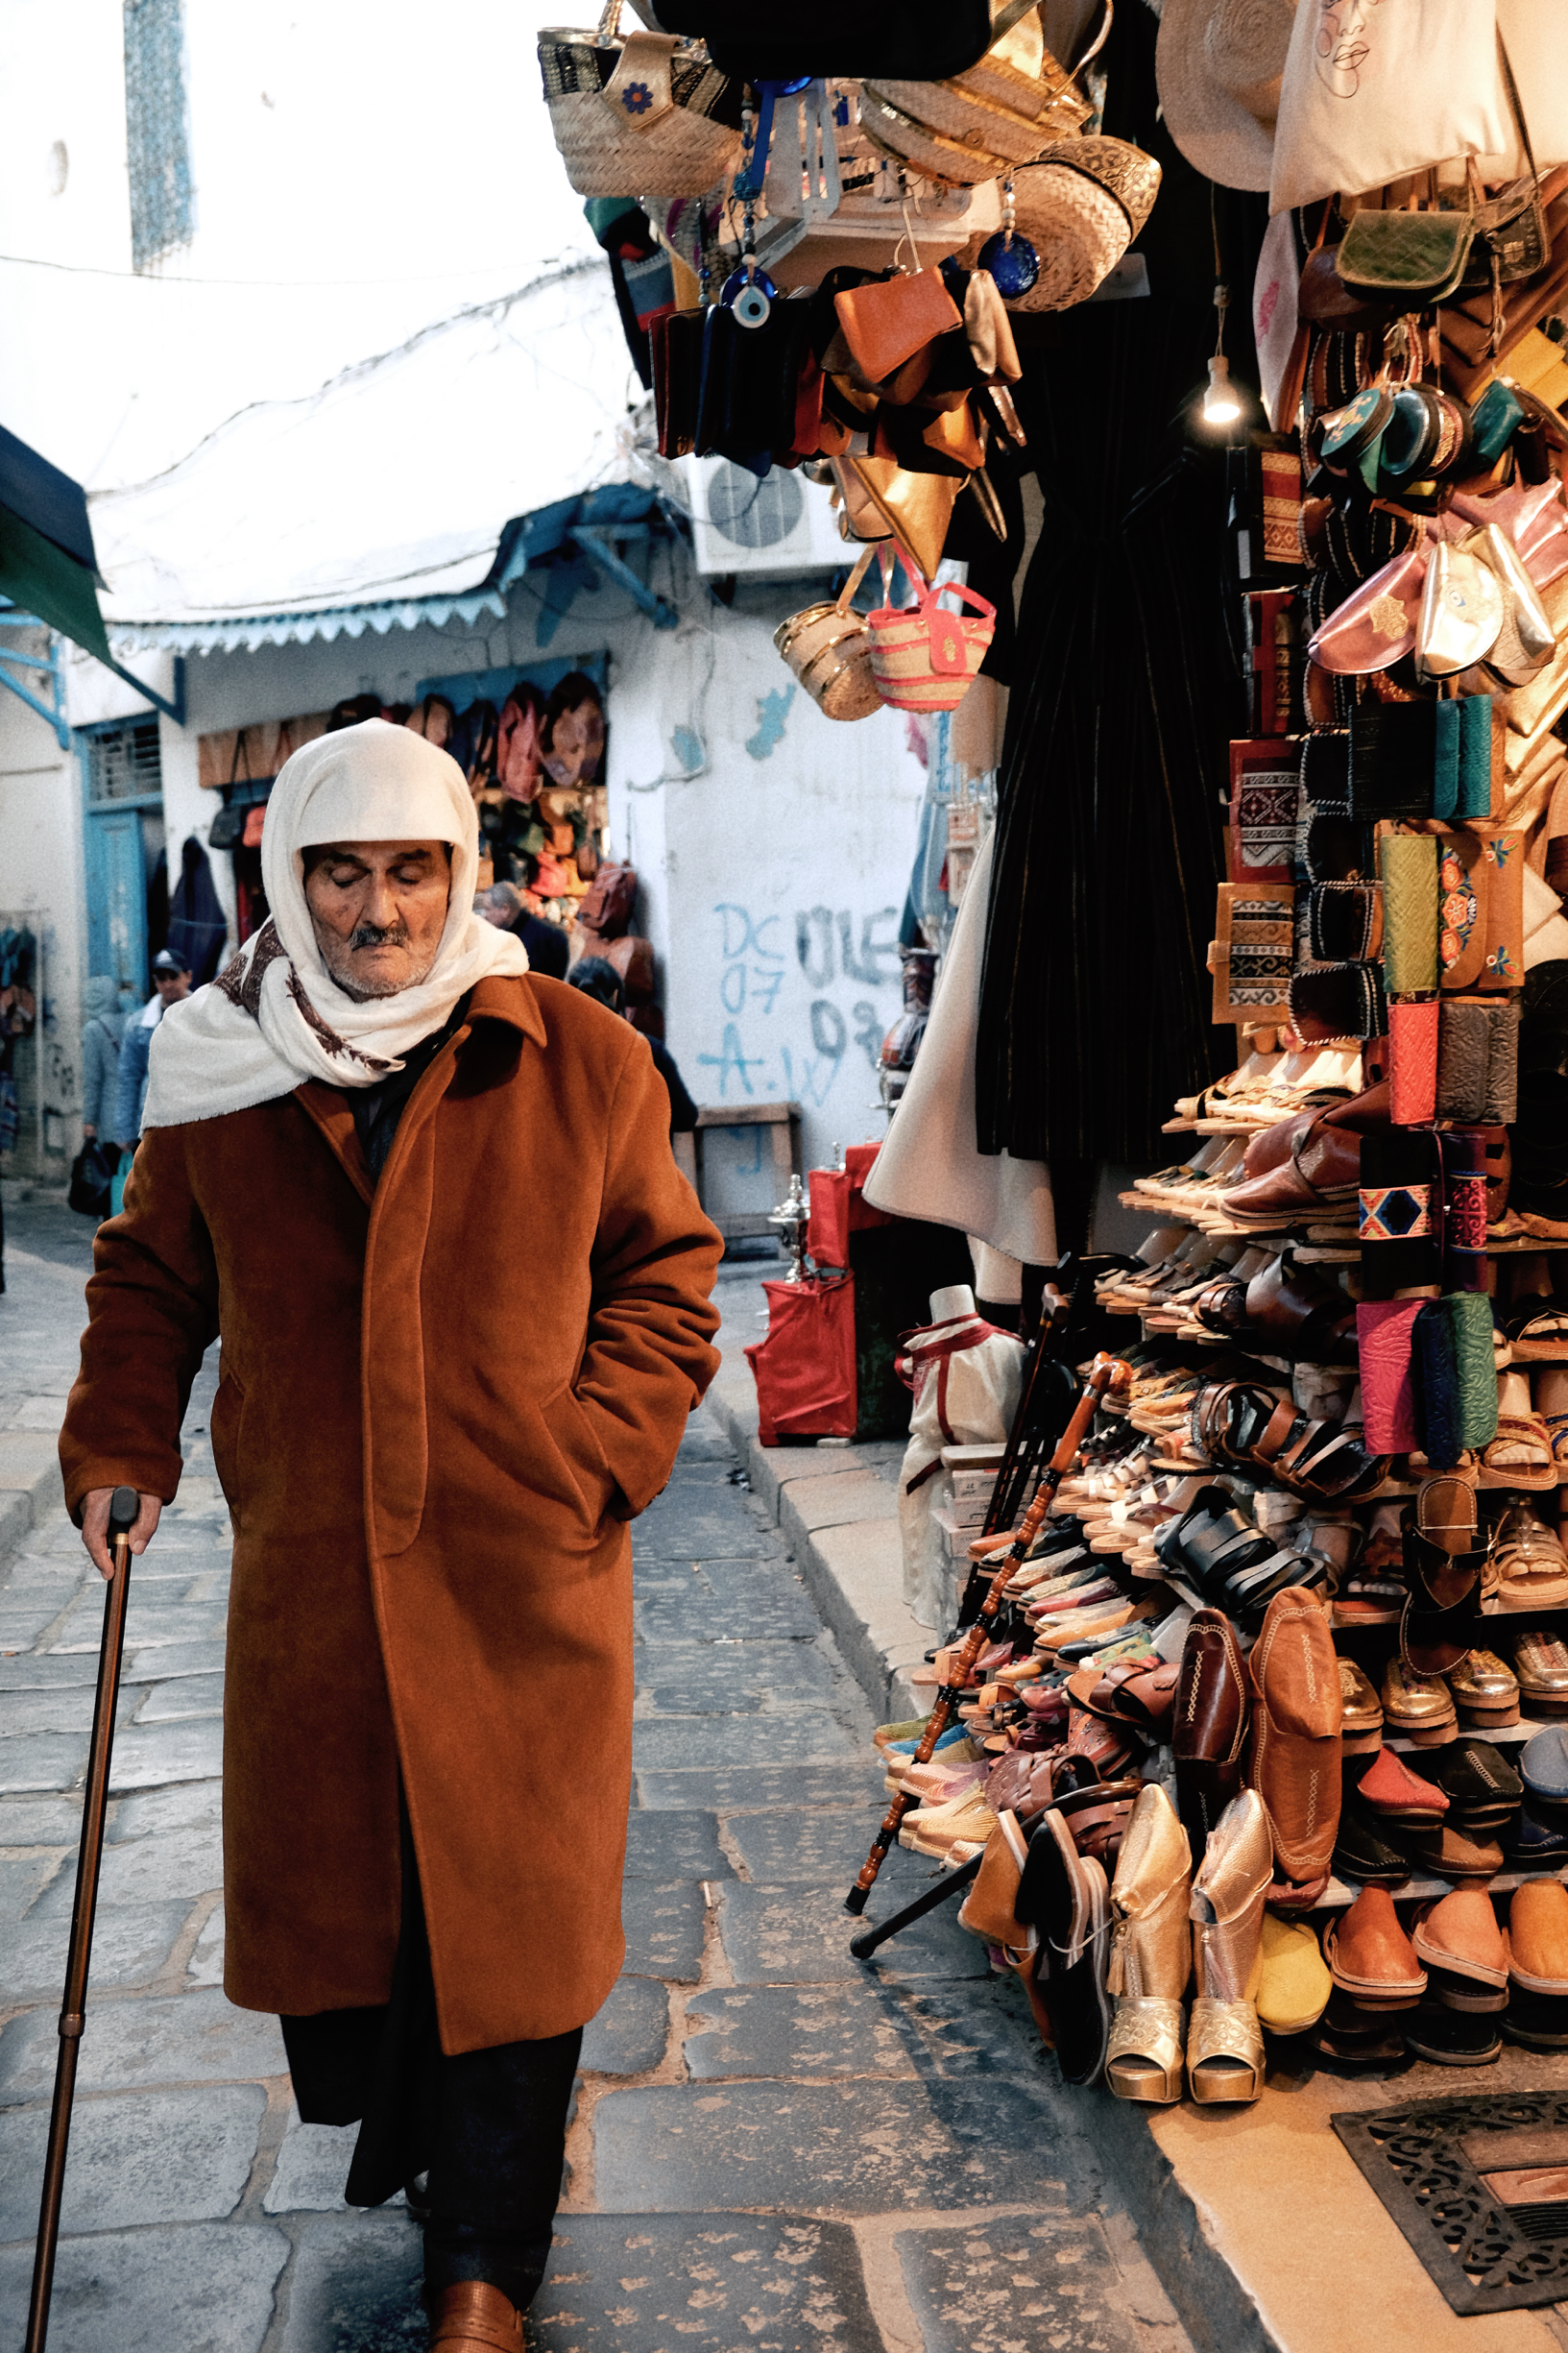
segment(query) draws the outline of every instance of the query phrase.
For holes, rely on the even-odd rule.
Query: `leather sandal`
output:
[[[1409,1591],[1400,1621],[1401,1653],[1407,1665],[1419,1677],[1447,1675],[1462,1664],[1474,1645],[1486,1547],[1479,1542],[1475,1491],[1465,1479],[1441,1474],[1423,1482],[1404,1532],[1404,1566]]]
[[[1249,2101],[1261,2097],[1265,2080],[1264,2048],[1254,2004],[1246,1996],[1259,1959],[1262,1919],[1272,1870],[1272,1848],[1266,1812],[1257,1791],[1246,1788],[1231,1804],[1211,1836],[1192,1887],[1190,1909],[1196,1991],[1189,2026],[1188,2070],[1192,2097],[1200,2103]]]
[[[1191,1964],[1189,1923],[1191,1858],[1188,1838],[1163,1788],[1153,1782],[1142,1791],[1123,1837],[1111,1890],[1112,1936],[1106,1989],[1117,2000],[1104,2066],[1108,2087],[1117,2098],[1166,2105],[1180,2098],[1183,2080],[1184,1996]]]
[[[1543,1419],[1534,1412],[1527,1374],[1509,1371],[1499,1377],[1499,1406],[1496,1436],[1481,1450],[1479,1483],[1489,1489],[1543,1490],[1556,1486],[1558,1475],[1552,1437]]]
[[[1258,1623],[1274,1592],[1294,1584],[1322,1585],[1326,1572],[1322,1566],[1278,1545],[1244,1516],[1223,1488],[1211,1485],[1200,1489],[1188,1510],[1156,1539],[1156,1550],[1165,1567],[1194,1585],[1203,1600],[1228,1614]]]

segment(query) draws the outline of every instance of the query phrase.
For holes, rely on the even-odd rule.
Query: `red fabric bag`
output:
[[[858,1413],[854,1283],[848,1275],[832,1280],[812,1277],[799,1284],[779,1280],[763,1282],[770,1311],[767,1338],[744,1349],[757,1385],[760,1443],[774,1446],[784,1436],[854,1436]]]
[[[878,1143],[847,1147],[843,1171],[812,1170],[809,1180],[810,1216],[806,1248],[818,1268],[847,1268],[850,1262],[849,1234],[893,1222],[890,1214],[865,1203],[862,1191],[880,1150]]]

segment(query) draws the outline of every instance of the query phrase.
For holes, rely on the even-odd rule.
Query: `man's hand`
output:
[[[113,1562],[108,1540],[109,1518],[114,1488],[107,1487],[88,1492],[84,1501],[82,1528],[83,1540],[95,1565],[106,1580],[113,1575]],[[162,1508],[160,1497],[141,1492],[137,1516],[131,1532],[130,1549],[134,1556],[144,1552],[158,1524]]]

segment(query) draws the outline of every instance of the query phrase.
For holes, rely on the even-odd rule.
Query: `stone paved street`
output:
[[[530,2325],[542,2353],[792,2353],[828,2344],[854,2353],[1183,2353],[1185,2340],[1012,1985],[989,1977],[982,1949],[942,1909],[862,1968],[841,1904],[883,1801],[866,1754],[871,1714],[715,1423],[698,1413],[668,1490],[636,1529],[638,1674],[636,1781],[624,1900],[626,1972],[587,2035],[553,2267]],[[339,2196],[354,2132],[298,2124],[276,2021],[231,2008],[221,1990],[220,1745],[229,1531],[205,1429],[216,1365],[210,1360],[186,1423],[186,1481],[133,1580],[110,1819],[50,2347],[66,2353],[420,2353],[419,2235],[401,2206],[353,2213]],[[70,1905],[102,1598],[75,1532],[55,1506],[0,1573],[0,2341],[21,2341]],[[0,1302],[0,1440],[53,1435],[74,1362],[87,1227],[62,1209],[8,1201],[10,1291]],[[872,1904],[878,1917],[927,1882],[928,1863],[896,1854]]]

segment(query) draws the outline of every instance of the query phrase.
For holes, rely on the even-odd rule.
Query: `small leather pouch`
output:
[[[1448,1292],[1480,1290],[1484,1285],[1486,1260],[1487,1186],[1485,1138],[1481,1128],[1459,1126],[1440,1132],[1438,1140],[1443,1183],[1443,1289]]]
[[[1438,1097],[1440,1042],[1438,999],[1432,997],[1389,1004],[1390,1085],[1390,1117],[1397,1126],[1428,1125],[1435,1116]]]
[[[1458,793],[1454,814],[1460,819],[1485,819],[1492,812],[1493,775],[1494,698],[1488,694],[1463,697],[1457,705],[1459,716],[1459,735]]]
[[[1309,643],[1309,658],[1319,667],[1335,674],[1365,674],[1386,669],[1414,648],[1428,553],[1424,540],[1390,561],[1324,618]]]
[[[873,382],[880,382],[937,336],[962,327],[962,319],[939,272],[922,271],[837,293],[833,304],[850,350],[862,374]]]
[[[1293,946],[1293,888],[1289,885],[1225,885],[1218,886],[1217,912],[1217,936],[1210,956],[1213,980],[1213,1020],[1219,1024],[1242,1022],[1284,1012],[1288,1007]]]
[[[1379,853],[1384,900],[1384,982],[1392,996],[1434,991],[1437,984],[1437,844],[1430,836],[1390,832],[1380,837]]]
[[[1440,1280],[1442,1225],[1440,1173],[1434,1132],[1421,1128],[1370,1129],[1363,1136],[1359,1178],[1359,1209],[1363,1297],[1371,1299],[1391,1299],[1396,1294],[1429,1286],[1435,1290]]]
[[[1376,867],[1371,827],[1351,817],[1347,805],[1303,804],[1296,840],[1296,856],[1311,884],[1362,882],[1370,878]]]
[[[1435,762],[1435,703],[1426,701],[1398,704],[1363,703],[1353,714],[1349,733],[1349,773],[1348,797],[1353,813],[1361,819],[1419,819],[1431,816]]]
[[[1308,931],[1311,954],[1315,961],[1330,963],[1366,961],[1380,954],[1384,929],[1383,893],[1380,884],[1335,881],[1313,885],[1308,897]]]
[[[1412,1328],[1421,1304],[1419,1299],[1361,1301],[1355,1310],[1366,1444],[1372,1451],[1388,1454],[1410,1452],[1418,1443],[1411,1359]]]
[[[1456,700],[1440,699],[1431,706],[1434,731],[1434,764],[1430,808],[1432,816],[1446,822],[1453,819],[1458,813],[1459,790],[1459,769],[1462,725],[1462,704]]]
[[[1319,728],[1307,735],[1302,740],[1300,776],[1303,800],[1343,805],[1350,800],[1349,780],[1350,739],[1346,730]]]
[[[1488,1004],[1489,1034],[1485,1095],[1480,1118],[1484,1125],[1505,1128],[1512,1125],[1517,1117],[1519,1042],[1521,1010],[1518,999],[1495,999]]]
[[[1477,835],[1458,829],[1438,838],[1438,955],[1440,984],[1446,989],[1472,989],[1482,984],[1486,957],[1488,894],[1491,870]]]
[[[1292,975],[1289,994],[1290,1025],[1305,1042],[1363,1041],[1382,1035],[1387,1024],[1386,1003],[1378,966],[1370,963],[1342,963]]]
[[[1475,1122],[1485,1119],[1488,1069],[1492,1031],[1488,1006],[1480,999],[1452,997],[1442,1000],[1439,1010],[1436,1089],[1436,1116],[1449,1121]]]
[[[1483,989],[1513,989],[1524,985],[1524,914],[1523,908],[1524,835],[1515,831],[1490,831],[1477,835],[1488,872],[1485,916],[1485,940],[1483,970],[1476,984]]]
[[[689,454],[694,449],[703,362],[705,312],[695,310],[671,313],[654,323],[652,340],[661,454],[671,456]]]

